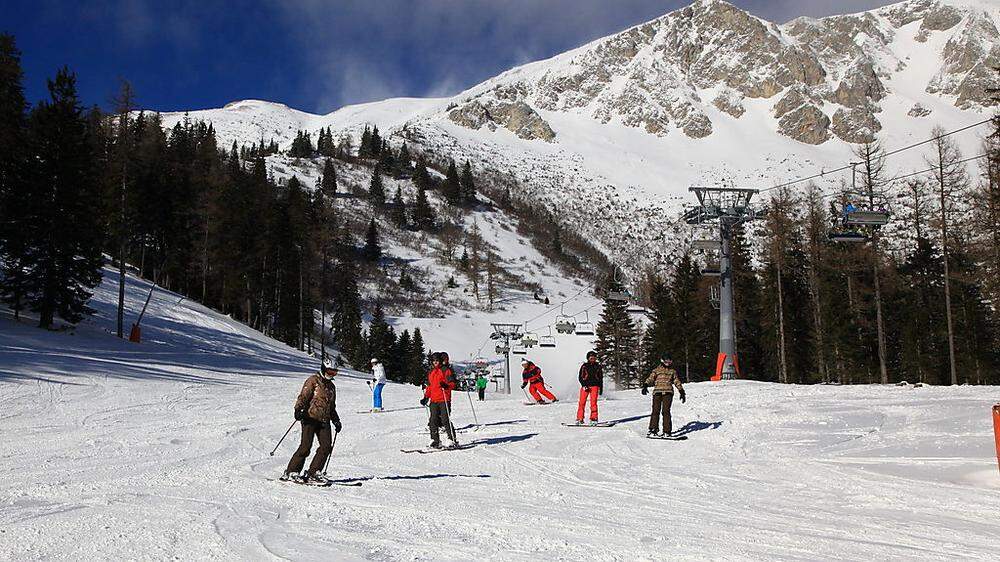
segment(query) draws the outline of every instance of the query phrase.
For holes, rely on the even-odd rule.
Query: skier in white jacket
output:
[[[383,412],[382,395],[382,391],[387,381],[384,367],[377,358],[372,358],[371,361],[373,380],[368,384],[372,387],[373,399],[373,403],[372,412]]]

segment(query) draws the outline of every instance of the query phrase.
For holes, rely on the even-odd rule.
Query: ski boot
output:
[[[278,481],[289,482],[296,482],[300,479],[300,475],[298,473],[294,473],[286,471],[279,477]]]
[[[589,426],[595,426],[599,425],[599,422],[596,420],[590,420],[589,424],[591,425]]]
[[[325,485],[329,483],[329,481],[325,474],[326,473],[314,473],[306,472],[304,476],[303,483],[311,485]]]
[[[584,420],[582,419],[578,419],[575,421],[575,425],[582,425],[584,424]]]
[[[450,440],[448,447],[448,448],[452,449],[456,449],[460,446],[457,440]]]
[[[647,435],[647,437],[654,437],[658,436],[657,432],[653,430],[648,430]]]
[[[429,448],[434,449],[442,449],[443,447],[440,441],[434,441],[429,444]]]

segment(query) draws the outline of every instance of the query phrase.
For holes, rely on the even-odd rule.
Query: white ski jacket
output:
[[[385,373],[385,369],[382,363],[377,363],[373,368],[373,377],[376,381],[375,385],[380,384],[387,384],[387,378]]]

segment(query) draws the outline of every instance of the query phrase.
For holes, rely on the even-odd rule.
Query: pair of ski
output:
[[[336,486],[355,487],[359,487],[363,485],[363,483],[359,481],[349,481],[345,482],[331,481],[330,480],[323,482],[313,482],[288,479],[290,480],[273,479],[269,478],[268,481],[276,481],[281,483],[292,484],[311,487],[318,487],[322,488]]]
[[[427,454],[441,452],[464,450],[472,448],[476,445],[472,444],[462,444],[464,445],[452,446],[443,446],[440,448],[429,448],[431,447],[414,449],[401,449],[400,451],[404,453],[410,453]]]
[[[564,423],[560,424],[563,426],[570,427],[612,427],[618,423],[610,420],[609,422],[586,422]]]

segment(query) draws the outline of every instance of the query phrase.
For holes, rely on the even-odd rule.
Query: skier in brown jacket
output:
[[[682,404],[686,401],[685,393],[678,374],[672,367],[672,359],[667,355],[663,355],[658,366],[654,368],[643,384],[641,391],[642,395],[648,395],[648,386],[653,386],[652,410],[649,425],[648,435],[656,435],[658,431],[658,423],[662,413],[663,435],[668,437],[672,432],[672,423],[670,410],[675,386],[679,394]]]
[[[332,450],[331,436],[331,421],[335,432],[340,433],[342,425],[336,409],[336,388],[333,382],[338,370],[332,358],[326,358],[323,363],[320,373],[313,375],[306,380],[295,403],[294,410],[295,419],[301,421],[302,429],[300,445],[291,458],[280,480],[291,480],[302,483],[322,484],[326,482],[326,476],[321,472]],[[314,437],[318,439],[319,445],[307,471],[300,475],[302,469],[312,447]]]

